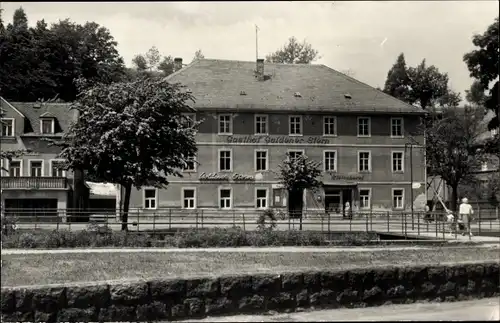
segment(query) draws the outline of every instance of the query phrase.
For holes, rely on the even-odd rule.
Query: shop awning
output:
[[[90,191],[90,197],[93,198],[104,198],[113,199],[117,197],[118,188],[117,190],[117,188],[114,184],[108,183],[107,183],[85,182]]]

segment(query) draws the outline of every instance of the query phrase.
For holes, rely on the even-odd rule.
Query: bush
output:
[[[278,231],[268,230],[247,232],[237,227],[231,228],[221,228],[194,230],[178,231],[172,236],[168,236],[162,241],[158,241],[155,236],[145,233],[114,231],[102,233],[86,230],[79,231],[57,230],[52,231],[36,230],[15,233],[2,237],[3,243],[3,248],[73,248],[78,247],[82,248],[105,247],[135,247],[139,248],[160,247],[196,248],[219,247],[266,246],[326,246],[331,244],[323,233],[293,230],[287,231]],[[377,235],[368,233],[346,233],[335,239],[335,245],[364,245],[377,240]]]

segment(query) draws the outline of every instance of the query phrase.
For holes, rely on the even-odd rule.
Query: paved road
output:
[[[490,298],[478,300],[449,303],[421,303],[405,305],[396,305],[375,307],[359,309],[344,309],[326,310],[285,314],[256,316],[250,315],[244,315],[221,317],[211,317],[200,320],[190,320],[184,322],[280,322],[319,321],[437,321],[442,320],[446,321],[457,320],[499,321],[500,298]]]

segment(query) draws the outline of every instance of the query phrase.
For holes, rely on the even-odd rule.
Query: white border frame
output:
[[[357,172],[360,173],[371,173],[372,171],[372,154],[371,150],[358,150],[357,153]],[[369,155],[369,170],[367,171],[361,171],[360,168],[360,154],[362,153],[368,153]]]
[[[45,135],[55,134],[55,119],[52,117],[43,117],[41,118],[40,119],[40,134]],[[44,133],[43,130],[43,121],[48,121],[46,120],[51,121],[51,133]]]
[[[197,209],[198,204],[197,201],[197,188],[195,187],[181,187],[181,208],[183,209],[190,210]],[[193,190],[194,192],[194,208],[188,208],[184,207],[184,202],[185,196],[184,192],[187,190]]]
[[[289,135],[290,136],[295,136],[300,137],[298,136],[303,136],[304,131],[303,126],[303,119],[302,115],[289,115],[288,121]],[[300,120],[300,134],[292,134],[291,131],[291,119],[298,117]]]
[[[218,198],[217,203],[218,209],[223,210],[228,210],[233,209],[233,204],[234,200],[233,191],[232,187],[228,186],[219,186],[218,189]],[[221,198],[221,190],[229,190],[230,192],[230,207],[228,208],[221,208],[220,204]]]
[[[229,135],[227,136],[233,135],[233,115],[230,113],[220,113],[218,114],[217,115],[217,131],[218,135]],[[227,133],[221,133],[220,130],[220,118],[223,116],[229,116],[229,120],[230,124],[229,125],[229,132]]]
[[[269,150],[267,149],[254,149],[254,168],[255,172],[265,172],[269,171]],[[266,154],[266,170],[257,170],[257,153],[259,152],[265,152]]]
[[[288,156],[290,152],[301,152],[303,156],[304,154],[305,156],[305,149],[298,149],[288,148],[286,152],[287,156],[286,155],[288,161]]]
[[[146,187],[142,188],[142,209],[145,210],[156,210],[158,207],[158,188],[154,187]],[[146,208],[145,202],[146,200],[145,194],[146,190],[154,190],[155,192],[155,207],[153,208]]]
[[[233,172],[233,163],[234,159],[233,150],[232,148],[219,148],[217,154],[217,164],[218,166],[217,171],[226,173],[227,172]],[[221,158],[220,153],[223,151],[230,151],[230,170],[221,170],[221,165],[220,160]]]
[[[357,122],[356,127],[357,137],[363,138],[367,138],[371,137],[372,131],[372,122],[371,117],[367,116],[361,116],[357,117]],[[360,135],[359,132],[360,119],[367,119],[368,121],[368,135]]]
[[[363,211],[372,209],[372,188],[366,187],[360,187],[358,188],[359,204],[359,209]],[[359,193],[364,190],[369,192],[369,207],[363,208],[361,206],[361,194]]]
[[[335,116],[323,116],[323,125],[322,123],[323,131],[323,136],[326,137],[337,137],[338,131],[337,126],[338,122],[337,121],[337,117]],[[325,131],[325,127],[326,119],[328,118],[333,118],[334,120],[334,134],[326,134]]]
[[[183,173],[196,173],[198,169],[197,168],[197,156],[196,153],[193,157],[194,170],[193,168],[193,170],[185,170],[183,167],[182,172]]]
[[[326,172],[338,172],[338,154],[337,150],[325,149],[327,150],[323,150],[323,156],[322,160],[323,164],[323,171]],[[334,170],[327,170],[326,167],[326,154],[327,152],[331,152],[335,153]]]
[[[270,208],[269,203],[269,188],[267,187],[255,187],[254,192],[254,205],[255,209],[260,210],[265,210]],[[259,191],[260,190],[265,190],[266,192],[266,207],[262,208],[263,207],[257,207],[257,199],[258,201],[257,195],[257,191]]]
[[[14,159],[14,158],[10,161],[7,160],[7,164],[8,164],[6,168],[7,168],[8,175],[9,177],[13,177],[10,173],[10,163],[12,162],[19,161],[20,163],[20,176],[18,177],[24,177],[24,166],[23,168],[24,161],[21,159]]]
[[[63,159],[49,159],[49,176],[52,177],[53,177],[53,162],[65,162],[65,160]],[[67,177],[67,173],[66,170],[63,170],[63,177]]]
[[[405,208],[405,190],[404,188],[396,187],[391,189],[391,208],[394,210],[404,210]],[[394,207],[394,196],[395,198],[394,192],[397,190],[401,190],[402,192],[402,204],[403,204],[401,208],[398,208]]]
[[[15,138],[16,136],[15,125],[16,127],[15,118],[11,118],[7,117],[5,118],[1,118],[0,121],[0,125],[2,121],[12,121],[12,136],[5,136],[2,134],[1,138]]]
[[[404,129],[404,118],[402,117],[391,117],[390,120],[390,137],[393,138],[402,138],[406,137],[403,135],[405,134]],[[395,120],[397,119],[401,121],[401,136],[394,136],[392,133],[393,124],[393,120]]]
[[[405,152],[402,150],[391,150],[391,162],[390,169],[391,167],[391,172],[395,174],[403,174],[405,171],[405,157],[406,159]],[[394,153],[401,153],[402,155],[402,160],[401,165],[402,169],[399,171],[393,169],[394,161]]]
[[[255,114],[254,117],[254,135],[257,136],[264,136],[269,135],[269,116],[266,114]],[[257,118],[260,117],[265,117],[266,119],[266,132],[264,133],[257,133]]]
[[[41,176],[39,177],[44,177],[45,175],[45,170],[44,172],[45,164],[45,160],[43,159],[29,159],[28,162],[28,176],[31,177],[32,177],[31,170],[32,166],[32,162],[42,162],[41,167]]]

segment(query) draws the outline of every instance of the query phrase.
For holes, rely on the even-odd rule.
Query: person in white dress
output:
[[[468,202],[468,200],[465,196],[462,200],[462,202],[459,207],[459,214],[460,218],[466,226],[469,236],[471,236],[472,238],[471,227],[471,223],[474,212],[472,207]],[[462,232],[462,235],[465,235],[465,232]]]

